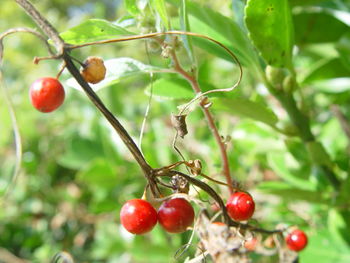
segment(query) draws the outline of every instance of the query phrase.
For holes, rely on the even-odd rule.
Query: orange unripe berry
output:
[[[80,72],[82,76],[85,80],[86,81],[90,83],[95,84],[103,80],[105,77],[106,72],[106,68],[102,59],[98,57],[97,57],[92,56],[87,58],[84,62],[84,66],[81,70]]]

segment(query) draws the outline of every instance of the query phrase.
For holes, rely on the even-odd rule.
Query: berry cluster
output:
[[[170,233],[181,233],[185,231],[193,224],[194,218],[194,210],[191,204],[186,200],[182,198],[174,198],[163,202],[157,212],[151,204],[145,200],[141,199],[134,199],[130,200],[124,204],[120,212],[120,218],[122,226],[129,232],[138,235],[144,234],[150,232],[158,222],[164,230]],[[255,208],[255,204],[251,195],[245,192],[235,192],[229,198],[226,205],[227,211],[230,217],[236,221],[245,221],[250,219],[254,212]],[[303,231],[296,229],[291,232],[286,236],[285,241],[289,249],[295,251],[300,251],[306,247],[308,239],[306,235]],[[254,251],[258,244],[257,238],[253,238],[244,242],[244,246],[247,251]],[[213,222],[213,224],[220,226],[225,226],[225,224],[221,222]]]
[[[152,230],[158,221],[163,228],[170,233],[181,233],[187,230],[187,228],[193,224],[194,218],[194,212],[193,208],[189,202],[182,198],[173,198],[162,203],[157,213],[154,207],[148,202],[141,199],[132,199],[125,203],[122,208],[120,214],[121,223],[128,232],[135,234],[144,234]]]
[[[194,209],[188,201],[182,198],[174,198],[163,202],[157,212],[153,206],[147,201],[140,199],[134,199],[130,200],[123,205],[120,214],[121,222],[125,229],[131,233],[139,235],[144,234],[151,231],[158,222],[164,230],[170,233],[181,233],[185,231],[193,224],[194,218]],[[37,80],[31,85],[29,93],[32,105],[38,110],[45,113],[54,111],[63,103],[65,96],[64,88],[57,78],[45,77]],[[255,202],[250,194],[242,191],[237,191],[231,195],[226,204],[227,214],[235,221],[245,221],[251,218],[255,210]],[[102,59],[97,57],[89,57],[84,61],[82,70],[80,72],[82,77],[89,83],[96,84],[105,78],[106,70]],[[288,248],[294,251],[300,251],[306,247],[308,239],[305,233],[300,230],[296,229],[287,234],[285,241]],[[247,251],[254,251],[258,243],[258,239],[254,238],[253,239],[245,241],[244,246]],[[214,224],[221,225],[226,225],[221,222],[214,222]]]

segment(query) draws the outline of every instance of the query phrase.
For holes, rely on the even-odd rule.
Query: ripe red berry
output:
[[[92,56],[87,58],[84,62],[84,66],[80,73],[86,81],[90,83],[95,84],[101,81],[105,78],[106,70],[106,68],[102,59],[98,57],[97,57]]]
[[[128,232],[139,235],[140,234],[144,234],[152,230],[155,225],[156,225],[157,221],[157,213],[150,203],[144,200],[140,199],[132,199],[125,203],[122,208],[120,212],[120,216],[121,222],[124,227]]]
[[[185,231],[189,226],[193,224],[194,218],[194,211],[192,205],[186,200],[182,198],[175,198],[164,202],[161,206],[158,211],[158,219],[160,224],[167,232],[174,233],[181,233]]]
[[[44,77],[38,79],[32,83],[29,93],[31,102],[34,107],[38,110],[45,113],[51,112],[58,108],[63,102],[65,97],[65,92],[63,87],[59,81],[55,78],[48,77]]]
[[[303,250],[306,246],[308,242],[308,239],[306,234],[302,231],[298,229],[296,229],[287,235],[285,239],[288,247],[290,250],[297,251]]]
[[[235,192],[235,193],[231,195],[226,205],[227,211],[229,215],[233,220],[240,221],[248,220],[253,215],[255,208],[255,204],[253,198],[248,193],[242,192]]]

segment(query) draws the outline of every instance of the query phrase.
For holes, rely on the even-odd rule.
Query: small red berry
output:
[[[121,222],[124,227],[128,232],[139,235],[144,234],[152,230],[155,225],[156,225],[157,221],[157,212],[150,203],[144,200],[140,199],[132,199],[125,203],[122,208],[120,212],[120,216]]]
[[[48,77],[44,77],[38,79],[32,83],[29,93],[31,102],[34,107],[38,110],[45,113],[51,112],[58,108],[63,102],[65,97],[65,92],[63,87],[59,81],[55,78]]]
[[[302,231],[297,229],[295,230],[294,230],[286,236],[285,240],[289,249],[295,251],[299,251],[303,250],[306,246],[308,242],[308,240],[307,235]]]
[[[161,206],[158,211],[158,219],[160,224],[167,232],[174,233],[181,233],[187,230],[188,227],[193,224],[194,218],[194,211],[192,205],[186,200],[182,198],[175,198],[164,202]]]
[[[226,205],[227,211],[229,215],[233,220],[240,221],[248,220],[253,215],[255,208],[255,204],[253,198],[248,193],[242,192],[235,192],[235,193],[231,195]]]
[[[254,237],[250,239],[245,241],[244,243],[244,247],[249,251],[254,251],[256,248],[258,242],[257,238]]]

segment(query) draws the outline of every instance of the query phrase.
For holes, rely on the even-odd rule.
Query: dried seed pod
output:
[[[186,119],[187,115],[172,115],[171,119],[172,123],[172,124],[178,133],[178,135],[182,138],[184,138],[185,135],[188,134],[187,126],[186,123]]]
[[[200,175],[202,171],[202,165],[200,160],[196,159],[197,160],[190,160],[187,162],[187,166],[191,169],[191,173],[195,176]]]
[[[178,193],[184,193],[188,194],[189,190],[189,184],[187,180],[183,177],[178,175],[176,175],[172,177],[171,182],[172,186],[175,188]]]

